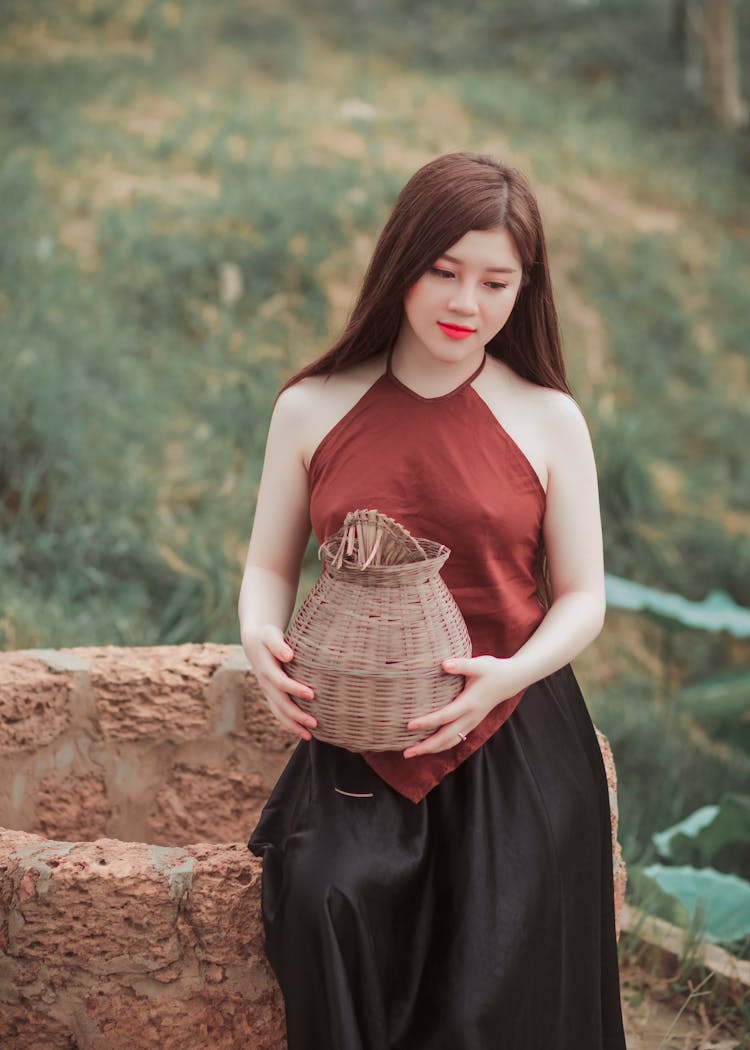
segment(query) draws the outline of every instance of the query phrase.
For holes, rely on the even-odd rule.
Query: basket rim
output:
[[[345,571],[359,574],[365,571],[369,573],[382,572],[389,575],[420,567],[429,567],[440,561],[446,561],[452,552],[450,548],[438,541],[419,538],[418,542],[430,552],[429,557],[387,565],[369,565],[365,569],[358,565],[354,565],[344,562],[334,571],[339,572]],[[334,546],[338,544],[340,538],[335,535],[320,543],[318,550],[318,560],[323,560],[328,564],[335,558]]]

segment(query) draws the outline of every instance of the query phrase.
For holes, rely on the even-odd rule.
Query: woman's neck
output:
[[[481,353],[473,352],[469,355],[451,360],[448,356],[440,358],[431,353],[418,342],[411,331],[405,333],[403,327],[396,341],[388,352],[386,368],[402,383],[423,397],[438,397],[453,390],[476,371],[482,362],[485,352],[483,347]]]

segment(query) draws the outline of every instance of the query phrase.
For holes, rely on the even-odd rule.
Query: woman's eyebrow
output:
[[[488,266],[484,268],[488,272],[512,274],[518,272],[517,268],[509,267],[494,267]],[[462,260],[445,253],[439,257],[455,264],[461,264]]]

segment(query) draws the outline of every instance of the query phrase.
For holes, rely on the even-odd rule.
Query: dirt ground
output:
[[[739,1050],[743,1045],[740,1033],[711,1022],[701,1004],[699,991],[694,1000],[696,1010],[684,1010],[679,1017],[682,1003],[671,1005],[659,1000],[651,991],[654,982],[666,984],[636,965],[626,964],[621,969],[623,1013],[628,1050]]]

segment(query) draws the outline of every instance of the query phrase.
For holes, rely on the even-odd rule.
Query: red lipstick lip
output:
[[[448,337],[455,340],[464,339],[474,333],[474,329],[442,322],[437,322],[443,333]]]

